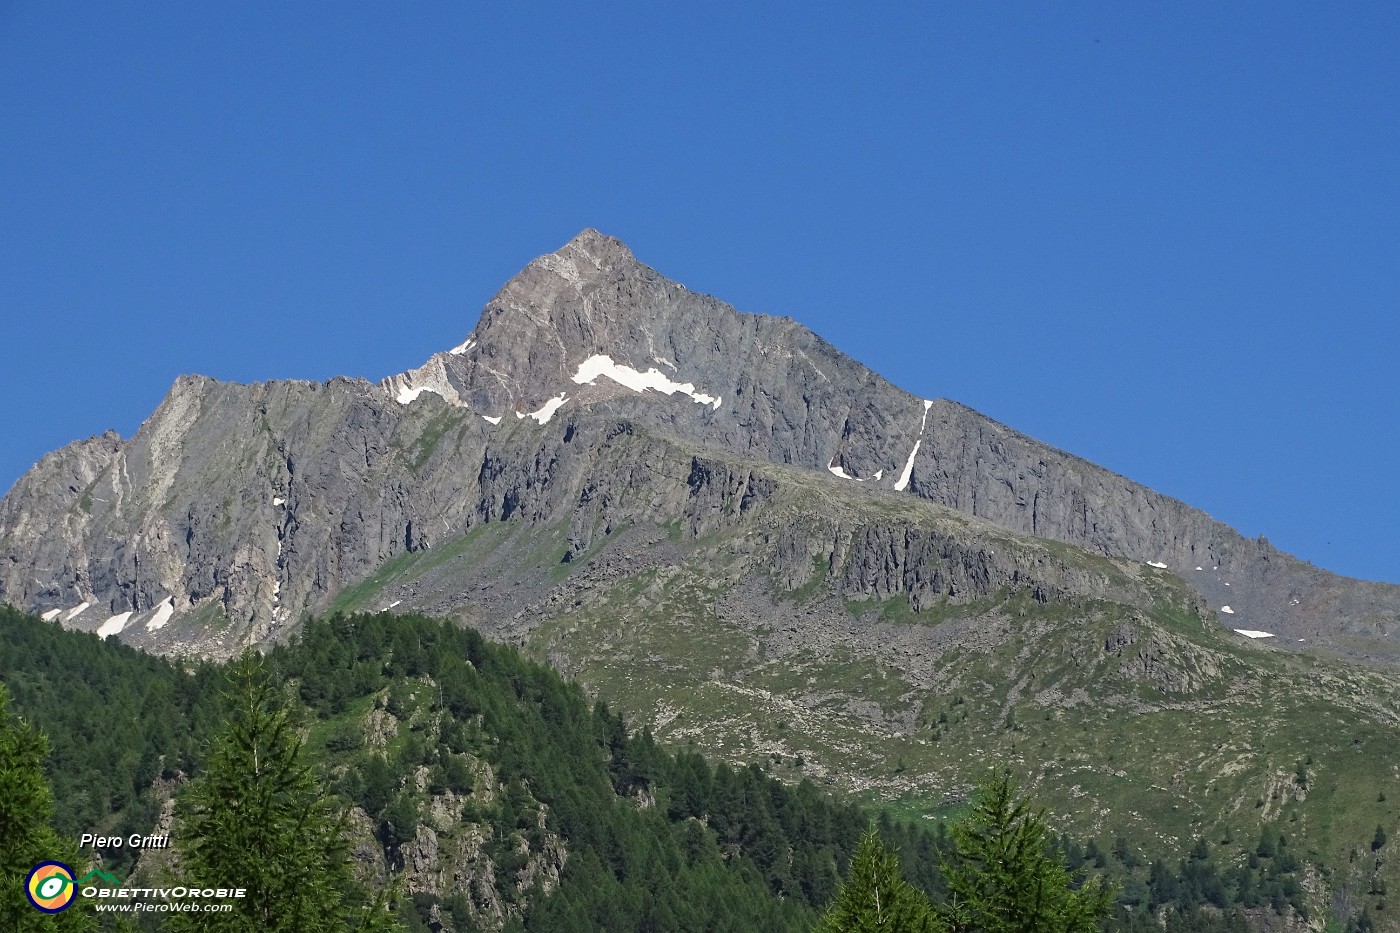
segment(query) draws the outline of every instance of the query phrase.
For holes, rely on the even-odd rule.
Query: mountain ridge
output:
[[[512,510],[500,507],[554,480],[519,458],[555,457],[579,437],[633,423],[706,450],[830,475],[861,489],[903,492],[1025,534],[1172,569],[1237,626],[1377,660],[1400,660],[1400,586],[1344,579],[1243,536],[1199,510],[992,420],[957,402],[907,393],[791,319],[748,314],[671,281],[641,262],[621,242],[590,229],[526,266],[492,298],[464,342],[378,384],[340,376],[322,383],[286,380],[243,385],[183,375],[129,442],[110,432],[48,454],[0,501],[0,599],[86,628],[154,633],[153,648],[186,637],[196,653],[209,647],[200,632],[233,623],[217,640],[263,641],[398,554],[432,547]],[[588,479],[580,473],[551,498],[554,522],[580,510]],[[168,600],[177,626],[151,626]],[[450,434],[454,455],[438,449]],[[525,437],[512,424],[543,433]]]

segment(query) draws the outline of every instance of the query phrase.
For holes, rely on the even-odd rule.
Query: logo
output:
[[[32,869],[26,880],[25,891],[29,901],[39,911],[50,914],[56,914],[69,907],[75,896],[76,890],[72,868],[61,862],[55,861],[46,861],[38,864]]]
[[[96,881],[101,881],[112,887],[121,887],[122,882],[111,874],[97,869],[93,869],[75,883],[80,887]]]

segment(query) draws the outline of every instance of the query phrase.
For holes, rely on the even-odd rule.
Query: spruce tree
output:
[[[934,933],[938,928],[933,910],[926,896],[907,882],[901,875],[896,855],[887,849],[872,828],[863,836],[851,861],[849,877],[839,890],[818,924],[817,933]]]
[[[258,661],[250,655],[233,666],[234,687],[229,698],[232,713],[224,731],[214,740],[203,770],[177,802],[176,839],[180,882],[247,890],[229,913],[171,916],[172,930],[244,931],[262,933],[313,933],[349,930],[392,930],[398,928],[379,902],[372,904],[352,876],[345,830],[345,812],[328,796],[301,757],[302,742],[286,709],[280,704]]]
[[[944,867],[949,893],[947,902],[938,908],[942,919],[952,932],[973,931],[980,933],[1097,933],[1112,904],[1112,893],[1095,877],[1080,884],[1055,851],[1042,812],[1030,812],[1027,802],[1016,799],[1009,777],[1004,774],[980,788],[979,802],[968,819],[954,828],[955,854]]]
[[[61,928],[77,930],[92,929],[91,919],[80,899],[61,914],[50,915],[36,910],[28,901],[24,889],[30,870],[40,861],[61,860],[76,872],[81,868],[76,862],[77,851],[72,842],[60,839],[50,825],[54,811],[53,796],[43,771],[43,763],[49,752],[49,742],[41,731],[10,712],[8,691],[0,683],[0,930],[20,933]]]

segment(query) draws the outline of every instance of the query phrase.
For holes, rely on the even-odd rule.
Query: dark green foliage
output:
[[[230,696],[231,717],[225,729],[215,740],[201,772],[178,799],[176,838],[181,878],[246,890],[246,897],[234,901],[234,912],[209,916],[171,915],[166,929],[185,929],[301,933],[394,929],[386,913],[357,888],[351,876],[343,811],[326,795],[301,755],[302,743],[287,711],[282,708],[259,663],[247,656],[234,669],[235,687]]]
[[[1109,913],[1115,896],[1098,878],[1075,877],[1053,846],[1041,813],[1031,812],[1027,803],[1017,799],[1008,775],[1004,774],[982,786],[977,803],[968,819],[954,828],[955,854],[945,868],[949,897],[938,909],[948,930],[987,933],[1020,933],[1030,930],[1051,930],[1066,933],[1095,933]]]
[[[934,933],[938,928],[933,909],[927,896],[902,878],[897,857],[885,846],[876,832],[872,829],[863,836],[852,860],[849,878],[841,887],[816,928],[817,933]]]
[[[1387,836],[1382,826],[1378,824],[1371,844],[1372,851],[1378,851],[1387,844]]]
[[[48,739],[37,729],[10,712],[7,689],[0,684],[0,930],[19,932],[58,929],[93,929],[90,916],[76,904],[61,915],[49,916],[33,909],[25,896],[24,883],[32,867],[40,861],[59,860],[79,871],[72,841],[60,839],[51,825],[54,809],[52,795],[43,771],[43,762],[49,751]]]
[[[463,818],[488,830],[484,853],[499,869],[497,891],[511,915],[507,930],[809,930],[845,875],[871,816],[807,784],[783,786],[756,767],[714,766],[693,752],[671,753],[549,670],[471,631],[417,617],[362,615],[309,623],[293,645],[276,649],[264,660],[279,701],[311,736],[303,754],[321,782],[368,812],[388,863],[396,863],[399,845],[427,819],[434,795],[471,793],[490,770],[491,803],[469,803]],[[51,771],[60,837],[75,841],[79,832],[150,833],[160,806],[151,784],[158,776],[199,775],[209,743],[229,719],[226,670],[206,664],[190,670],[1,608],[0,678],[14,693],[13,707],[51,735]],[[1213,847],[1147,865],[1124,838],[1115,840],[1109,857],[1091,840],[1064,839],[1045,851],[1072,869],[1107,868],[1122,888],[1109,929],[1136,930],[1160,913],[1170,930],[1233,930],[1232,907],[1303,908],[1299,860],[1272,830],[1262,859],[1247,846],[1252,865],[1217,864]],[[941,904],[949,896],[940,865],[954,844],[941,823],[915,826],[880,814],[874,826],[910,884]],[[461,891],[401,900],[408,929],[423,929],[429,911],[441,911],[460,933],[473,929],[471,898]],[[511,874],[553,839],[568,853],[559,887],[549,896],[518,888]],[[364,724],[371,706],[398,711],[398,732],[386,748],[373,748]],[[108,867],[125,878],[134,850],[104,851]],[[423,790],[413,779],[427,769]]]
[[[198,741],[211,735],[222,717],[216,690],[208,690],[214,671],[202,665],[192,676],[164,660],[89,634],[68,631],[0,605],[0,679],[9,689],[15,707],[51,738],[52,750],[47,769],[58,806],[53,823],[60,837],[76,840],[83,831],[118,836],[149,832],[161,805],[150,788],[157,777],[190,771]],[[106,868],[122,876],[137,854],[130,849],[104,850]],[[211,702],[196,702],[204,694]]]

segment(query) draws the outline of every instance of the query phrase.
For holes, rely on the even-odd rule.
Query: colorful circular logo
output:
[[[30,902],[37,910],[51,914],[60,912],[69,907],[75,896],[76,890],[72,869],[64,863],[56,861],[46,861],[38,864],[32,869],[26,880],[26,894]]]

